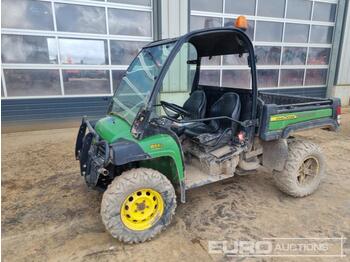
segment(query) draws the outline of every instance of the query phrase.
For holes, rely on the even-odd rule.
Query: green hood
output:
[[[130,124],[121,118],[116,116],[107,116],[103,118],[101,118],[97,123],[96,122],[95,129],[98,134],[102,139],[107,141],[109,144],[114,142],[118,139],[120,138],[124,138],[130,140],[134,140],[130,132],[131,127]]]

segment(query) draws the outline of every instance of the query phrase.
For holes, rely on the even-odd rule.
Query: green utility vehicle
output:
[[[106,117],[93,122],[84,117],[77,136],[75,154],[80,163],[81,174],[89,187],[104,191],[101,207],[102,221],[112,236],[124,242],[131,243],[143,242],[153,237],[169,224],[175,212],[178,197],[185,204],[187,190],[251,172],[262,166],[270,170],[278,188],[290,196],[301,197],[311,194],[316,190],[325,174],[325,159],[319,147],[310,142],[293,138],[292,134],[300,130],[315,128],[338,130],[340,117],[340,100],[335,98],[325,99],[282,95],[262,92],[257,89],[256,59],[252,43],[244,31],[234,26],[194,31],[178,38],[152,42],[142,49],[127,70],[113,96]],[[223,87],[218,84],[210,84],[210,65],[214,60],[228,57],[240,62],[245,61],[247,70],[241,70],[250,80],[250,84],[244,88]],[[235,80],[233,76],[229,86],[235,86]]]

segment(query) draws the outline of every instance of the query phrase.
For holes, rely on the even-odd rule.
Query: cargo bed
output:
[[[261,139],[267,141],[282,138],[286,138],[293,132],[306,129],[318,127],[319,128],[328,128],[334,130],[338,129],[337,116],[337,111],[340,106],[340,102],[339,99],[329,98],[314,98],[291,95],[282,95],[263,92],[259,92],[259,105],[261,115],[260,120],[259,131]]]

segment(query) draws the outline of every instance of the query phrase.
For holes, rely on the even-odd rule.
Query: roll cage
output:
[[[196,69],[193,86],[191,92],[193,92],[198,86],[201,62],[201,57],[209,57],[223,55],[240,54],[248,53],[248,64],[251,73],[252,101],[251,112],[250,119],[243,122],[237,121],[241,126],[250,127],[247,135],[250,143],[254,135],[254,131],[258,121],[256,120],[257,114],[257,99],[258,95],[256,69],[256,60],[253,45],[248,36],[240,29],[232,27],[224,27],[222,28],[215,28],[192,31],[178,38],[156,41],[149,44],[144,48],[176,42],[158,76],[148,101],[143,109],[140,110],[134,121],[131,131],[133,136],[140,139],[144,137],[144,131],[147,126],[153,107],[157,102],[157,96],[161,89],[163,80],[167,72],[175,57],[180,50],[183,44],[190,43],[196,48],[198,56],[196,61],[192,61],[196,64]],[[192,122],[211,120],[211,118],[202,118],[204,119],[186,120]],[[171,119],[173,121],[179,122],[179,120]]]

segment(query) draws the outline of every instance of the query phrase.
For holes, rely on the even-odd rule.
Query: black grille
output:
[[[97,154],[102,157],[104,158],[105,156],[105,152],[106,154],[105,150],[105,146],[103,145],[99,145],[97,148]]]

